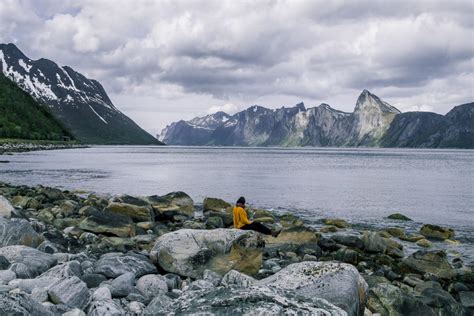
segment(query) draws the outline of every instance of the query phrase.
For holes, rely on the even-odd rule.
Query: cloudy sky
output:
[[[116,106],[150,132],[157,134],[166,124],[179,119],[187,119],[222,109],[231,113],[257,103],[271,108],[291,106],[303,100],[308,108],[325,102],[338,109],[352,111],[361,89],[368,89],[403,111],[424,110],[444,114],[455,105],[474,100],[474,6],[472,0],[458,1],[394,1],[334,0],[280,1],[208,0],[204,1],[112,0],[30,0],[0,0],[0,43],[14,42],[32,60],[44,57],[69,66],[102,83]]]

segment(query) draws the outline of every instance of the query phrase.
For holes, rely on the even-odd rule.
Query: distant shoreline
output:
[[[75,143],[57,142],[40,141],[32,140],[0,140],[0,155],[22,152],[38,151],[43,150],[69,149],[74,148],[85,148],[90,147],[87,145]]]

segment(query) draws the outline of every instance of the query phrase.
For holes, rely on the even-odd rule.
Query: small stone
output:
[[[6,218],[10,218],[11,216],[11,214],[14,210],[14,208],[12,204],[4,197],[0,195],[0,217]]]
[[[168,287],[165,276],[150,274],[141,277],[136,284],[136,288],[146,297],[154,297],[162,293],[166,293],[168,291]]]
[[[5,256],[1,255],[0,256],[0,270],[3,270],[8,269],[11,263],[9,261]]]
[[[40,303],[44,302],[48,300],[48,292],[47,288],[42,287],[44,288],[37,287],[32,290],[31,295],[32,299]]]
[[[132,301],[127,305],[127,309],[133,314],[136,315],[140,315],[145,307],[146,306],[142,303],[136,301]]]
[[[305,254],[303,257],[303,261],[317,261],[318,259],[317,257],[309,254]]]
[[[112,295],[110,290],[108,287],[104,286],[102,286],[95,290],[92,296],[92,300],[95,301],[108,300],[112,299]]]
[[[203,273],[203,279],[207,281],[212,283],[214,286],[218,286],[221,282],[222,278],[219,274],[213,271],[209,270],[206,269]]]
[[[62,316],[86,316],[86,314],[81,310],[76,308],[74,309],[73,309],[67,312],[62,314]]]
[[[7,284],[11,281],[15,279],[16,279],[17,276],[15,272],[11,270],[0,270],[0,284]]]
[[[421,239],[417,241],[416,244],[421,247],[427,248],[431,248],[433,245],[429,240],[425,239]]]

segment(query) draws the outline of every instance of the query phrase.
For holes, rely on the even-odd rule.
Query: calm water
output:
[[[324,216],[338,216],[363,225],[397,225],[383,218],[391,213],[400,212],[417,221],[411,229],[419,229],[419,222],[446,225],[456,228],[458,238],[467,242],[474,242],[474,151],[458,150],[357,149],[296,148],[234,148],[99,146],[91,148],[34,152],[4,156],[10,163],[0,164],[0,181],[31,185],[40,184],[68,189],[79,189],[110,193],[126,193],[134,195],[164,194],[171,191],[181,190],[191,195],[196,202],[201,202],[205,196],[219,197],[232,202],[243,194],[253,206],[295,212],[313,222]]]

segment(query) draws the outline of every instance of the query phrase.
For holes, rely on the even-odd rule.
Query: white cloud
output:
[[[219,106],[213,106],[208,109],[207,112],[209,114],[215,113],[221,111],[231,115],[236,113],[240,110],[238,106],[234,104],[230,103],[226,103],[226,104]]]
[[[386,1],[258,1],[254,2],[210,0],[197,1],[109,0],[56,1],[48,0],[0,0],[0,41],[14,42],[31,58],[45,57],[70,66],[101,82],[119,107],[143,124],[147,130],[160,129],[170,121],[208,112],[210,107],[221,108],[231,103],[241,108],[261,102],[268,107],[290,106],[302,100],[309,107],[324,102],[350,112],[360,91],[366,88],[404,109],[429,109],[443,114],[455,105],[473,100],[473,21],[474,9],[471,1],[402,0]]]

